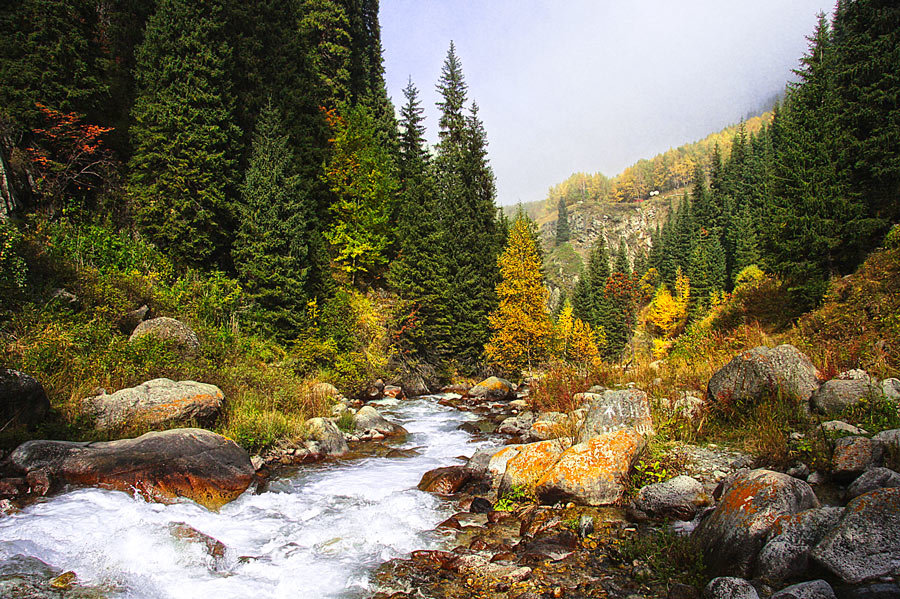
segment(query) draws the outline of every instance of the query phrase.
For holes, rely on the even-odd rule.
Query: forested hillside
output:
[[[318,376],[353,391],[380,377],[438,381],[438,372],[478,371],[489,334],[487,315],[496,306],[497,262],[507,231],[495,205],[494,177],[487,158],[487,137],[475,103],[469,99],[461,62],[452,41],[439,77],[440,143],[428,149],[417,87],[410,81],[398,121],[384,84],[377,0],[293,0],[289,3],[168,0],[116,3],[87,0],[29,0],[0,7],[0,238],[2,363],[13,368],[26,368],[50,382],[53,405],[62,413],[89,388],[132,385],[153,375],[214,377],[236,394],[258,397],[231,417],[265,424],[291,410],[247,380],[254,368],[297,383]],[[141,308],[146,315],[179,317],[199,331],[204,351],[180,363],[170,346],[157,357],[126,352],[125,365],[114,358],[129,334],[117,324],[124,313]],[[202,309],[175,300],[171,288],[191,288]],[[60,348],[56,365],[37,356],[51,337]],[[240,377],[216,365],[223,342]],[[64,292],[78,298],[62,308],[47,299]]]

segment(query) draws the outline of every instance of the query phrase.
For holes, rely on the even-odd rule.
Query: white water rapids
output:
[[[123,493],[96,489],[77,490],[34,504],[20,513],[0,519],[0,561],[18,554],[33,556],[65,571],[73,570],[81,583],[106,589],[109,597],[136,599],[192,599],[202,597],[218,599],[275,598],[305,599],[362,597],[370,594],[369,575],[379,564],[412,551],[441,546],[441,539],[432,529],[453,512],[450,504],[415,488],[423,473],[434,468],[459,463],[454,457],[472,454],[481,444],[471,443],[471,435],[456,428],[474,416],[438,404],[434,397],[381,403],[380,409],[390,419],[403,425],[411,433],[399,448],[416,448],[420,455],[407,458],[368,458],[303,467],[294,476],[273,481],[265,493],[246,493],[216,514],[190,502],[165,505],[146,502]],[[169,524],[182,522],[224,543],[228,549],[223,560],[215,561],[201,544],[174,537]]]

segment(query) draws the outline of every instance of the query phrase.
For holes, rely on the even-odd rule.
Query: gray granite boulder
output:
[[[797,398],[801,401],[807,401],[820,386],[819,373],[808,357],[791,345],[782,345],[775,348],[758,347],[738,355],[711,377],[708,385],[707,400],[717,402],[742,402],[753,403],[781,392]]]
[[[792,585],[773,594],[770,599],[837,599],[833,589],[826,581],[820,579]]]
[[[843,513],[843,508],[833,507],[825,507],[803,511],[796,514],[780,517],[775,522],[765,544],[758,555],[755,570],[755,577],[775,586],[790,580],[802,580],[809,569],[809,554],[813,547],[817,545],[826,534],[837,525]]]
[[[305,444],[307,449],[313,453],[327,455],[342,455],[349,452],[349,448],[343,435],[334,422],[320,417],[310,419],[306,421],[305,426],[306,431],[305,438]]]
[[[191,381],[176,382],[165,378],[159,378],[144,383],[136,387],[123,389],[111,394],[106,394],[85,398],[82,402],[82,410],[93,418],[95,427],[100,430],[110,430],[120,428],[154,428],[190,424],[209,425],[216,419],[223,405],[224,395],[220,389],[213,385]]]
[[[875,379],[866,376],[858,378],[836,378],[825,382],[810,398],[811,405],[818,413],[830,415],[838,415],[851,406],[863,399],[876,393],[881,393]]]
[[[370,406],[364,406],[353,416],[353,421],[354,431],[362,433],[367,431],[374,430],[383,435],[388,436],[405,436],[407,433],[406,429],[401,426],[391,422],[386,419],[374,408]]]
[[[616,391],[606,391],[601,394],[583,393],[585,399],[588,403],[588,408],[577,434],[577,443],[583,443],[604,434],[625,429],[632,429],[643,435],[652,435],[654,431],[653,421],[651,416],[649,399],[645,391],[637,389],[628,389]]]
[[[701,508],[709,505],[712,501],[705,491],[703,485],[695,479],[688,476],[681,475],[664,482],[652,484],[641,488],[634,502],[636,508],[654,517],[691,520]]]
[[[832,474],[836,480],[851,480],[867,470],[882,465],[886,450],[886,445],[879,440],[858,436],[841,438],[836,441],[832,461]]]
[[[703,599],[759,599],[758,591],[747,581],[741,578],[735,577],[718,577],[710,581],[704,589],[702,595]]]
[[[874,490],[882,488],[895,488],[900,487],[900,474],[887,468],[881,467],[876,467],[866,471],[854,480],[848,488],[847,493],[848,498],[852,499]]]
[[[200,342],[198,337],[192,329],[180,321],[172,318],[164,317],[159,317],[141,322],[134,330],[128,341],[134,341],[145,336],[151,336],[160,339],[173,341],[179,346],[190,352],[197,352],[200,348]]]
[[[900,566],[900,488],[888,488],[872,491],[860,496],[849,502],[840,521],[811,552],[812,559],[826,568],[846,583],[855,584],[893,574]]]

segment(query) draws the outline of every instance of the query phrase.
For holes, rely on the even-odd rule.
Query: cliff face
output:
[[[577,253],[585,260],[591,248],[602,234],[610,251],[617,251],[621,238],[625,241],[631,261],[639,249],[649,250],[651,243],[651,236],[657,225],[662,226],[670,210],[669,199],[656,199],[639,203],[615,204],[577,204],[569,207],[569,221],[572,234],[571,243]],[[544,247],[551,251],[555,243],[556,218],[541,223],[541,234]]]

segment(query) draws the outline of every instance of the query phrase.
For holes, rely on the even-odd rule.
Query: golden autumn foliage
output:
[[[547,359],[551,354],[555,339],[553,326],[546,308],[548,293],[543,284],[541,272],[541,263],[535,239],[524,216],[515,221],[510,231],[507,246],[498,260],[502,280],[496,288],[499,301],[499,307],[488,316],[493,335],[484,348],[489,361],[504,368],[515,371]]]
[[[645,322],[648,328],[656,337],[653,342],[653,352],[655,357],[659,358],[663,356],[671,344],[672,339],[682,331],[687,321],[687,312],[690,294],[690,283],[688,277],[679,270],[676,279],[675,286],[676,292],[674,297],[665,284],[660,285],[657,289],[654,297],[645,312]]]
[[[599,359],[599,346],[605,345],[605,336],[603,330],[593,331],[588,323],[574,317],[571,303],[567,300],[560,314],[557,326],[559,336],[561,357],[568,362],[578,364],[592,364]]]

